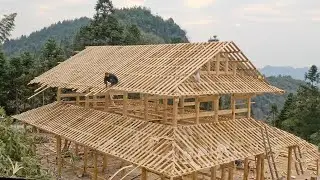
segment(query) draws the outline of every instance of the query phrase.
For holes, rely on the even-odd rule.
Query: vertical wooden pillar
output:
[[[95,94],[93,97],[93,108],[96,108],[97,106],[97,96]]]
[[[195,100],[195,110],[196,116],[195,123],[198,124],[199,124],[199,120],[200,108],[200,102],[198,97],[196,97]]]
[[[128,112],[127,110],[128,108],[128,94],[129,93],[125,92],[123,94],[123,116],[127,116]]]
[[[57,171],[58,177],[61,177],[62,166],[62,162],[61,149],[61,138],[60,136],[56,136],[56,139],[57,143],[56,141],[57,145],[56,143],[57,147],[56,145],[57,157],[57,164],[58,166]]]
[[[178,109],[179,97],[174,97],[173,100],[173,118],[172,125],[175,127],[177,127],[178,121],[177,123],[178,119]]]
[[[89,108],[90,104],[89,106],[89,96],[86,96],[85,99],[85,108]],[[86,95],[87,94],[90,92],[88,88],[86,91]]]
[[[221,168],[220,172],[221,170],[221,180],[225,180],[226,178],[226,169],[225,165],[220,165],[220,170]]]
[[[293,147],[288,147],[288,158],[287,173],[287,180],[290,180],[291,178],[291,174],[292,160],[292,151]]]
[[[148,94],[144,94],[144,120],[148,120]]]
[[[145,168],[141,168],[141,180],[147,180],[147,170]]]
[[[163,114],[164,112],[163,117],[163,121],[166,122],[167,122],[167,118],[168,104],[168,100],[166,96],[163,100],[164,108]]]
[[[216,60],[215,67],[216,75],[219,75],[220,67],[220,54],[217,54],[216,56]]]
[[[248,180],[249,170],[249,163],[248,158],[245,158],[244,163],[244,171],[243,180]]]
[[[225,56],[225,68],[224,71],[225,69],[225,74],[228,74],[229,70],[229,61],[227,56],[225,53],[226,58]]]
[[[232,115],[232,119],[234,120],[236,116],[235,112],[236,108],[236,99],[234,95],[231,96],[231,101]]]
[[[265,171],[264,169],[265,165],[264,167],[265,164],[264,161],[265,163],[264,159],[265,161],[264,154],[259,155],[262,157],[260,157],[261,159],[261,173],[260,180],[264,180]]]
[[[197,172],[193,172],[192,175],[192,180],[198,180],[198,173]]]
[[[181,97],[179,101],[180,113],[180,114],[184,114],[184,102],[185,98],[183,97]]]
[[[58,88],[57,93],[57,101],[60,102],[61,100],[61,88]]]
[[[317,170],[316,173],[318,177],[320,175],[319,168],[319,159],[317,159],[316,162],[316,168]]]
[[[233,180],[234,178],[234,161],[233,161],[229,163],[228,170],[228,180]]]
[[[211,180],[216,180],[216,167],[212,167],[210,170],[211,174]]]
[[[75,155],[78,156],[79,154],[79,146],[76,142],[75,144]],[[78,94],[76,97],[76,105],[79,106],[80,104],[80,97]]]
[[[107,155],[104,154],[103,157],[103,163],[102,172],[106,172],[105,171],[107,167]]]
[[[247,105],[248,105],[247,109],[248,109],[247,117],[250,118],[251,116],[251,98],[250,96],[247,100]]]
[[[257,158],[256,169],[256,180],[260,180],[261,174],[261,155],[257,155],[256,158]]]
[[[158,97],[156,97],[155,102],[155,111],[157,115],[159,111],[159,101]]]
[[[110,95],[107,91],[107,93],[105,93],[105,104],[104,111],[107,112],[109,111],[110,101]]]
[[[236,76],[237,70],[237,65],[235,61],[233,64],[233,75]]]
[[[98,162],[98,153],[96,150],[94,153],[94,172],[93,179],[96,180],[98,179],[98,167],[97,162],[98,164],[97,160]]]
[[[217,99],[214,99],[214,105],[213,103],[214,113],[215,111],[214,116],[214,121],[217,122],[218,122],[219,114],[219,101],[220,97],[219,95]]]
[[[84,163],[83,170],[83,174],[87,174],[87,165],[88,161],[87,163],[88,157],[88,148],[86,147],[84,147]]]

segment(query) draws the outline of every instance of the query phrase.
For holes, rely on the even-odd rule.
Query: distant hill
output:
[[[289,76],[272,76],[266,78],[269,83],[273,85],[286,91],[286,93],[282,95],[268,94],[258,96],[252,100],[256,103],[253,104],[253,109],[254,117],[257,119],[261,119],[265,120],[270,113],[271,105],[275,103],[278,107],[279,112],[283,106],[287,96],[290,93],[296,93],[300,85],[304,83],[304,81],[295,79]]]
[[[119,20],[123,24],[135,24],[139,27],[142,32],[143,37],[150,39],[155,43],[169,43],[173,42],[178,39],[187,42],[188,40],[185,31],[181,29],[179,25],[176,24],[172,18],[165,20],[161,17],[152,14],[150,10],[142,7],[136,7],[132,8],[116,9],[115,15]],[[55,39],[59,43],[65,46],[67,45],[70,46],[73,42],[74,37],[81,27],[86,26],[90,21],[90,19],[86,17],[83,17],[78,19],[72,20],[68,20],[56,23],[42,29],[38,31],[32,33],[28,36],[22,36],[19,38],[6,41],[3,45],[4,52],[9,56],[14,56],[26,51],[34,53],[38,53],[46,41],[51,38]]]
[[[299,68],[295,68],[288,66],[266,66],[260,69],[261,74],[262,73],[267,77],[272,76],[276,76],[280,75],[285,76],[290,76],[295,79],[304,80],[304,76],[306,72],[307,72],[309,68],[307,67]]]

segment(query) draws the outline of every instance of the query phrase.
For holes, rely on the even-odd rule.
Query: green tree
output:
[[[10,36],[10,32],[13,30],[14,26],[14,21],[17,14],[15,13],[8,15],[4,15],[4,19],[3,17],[0,21],[0,44],[4,41]]]
[[[278,113],[278,108],[276,104],[272,104],[271,107],[270,113],[272,117],[272,124],[275,126],[276,117]]]
[[[281,128],[283,122],[291,116],[291,112],[294,107],[293,108],[294,102],[294,95],[293,93],[289,93],[283,107],[275,121],[275,127]]]
[[[141,44],[142,40],[141,39],[141,33],[137,26],[136,25],[132,25],[128,27],[127,27],[125,32],[124,39],[124,44],[131,45],[137,44]]]
[[[317,66],[313,65],[305,75],[305,80],[313,86],[317,83],[319,83],[320,77],[320,75],[318,71]]]
[[[42,52],[40,56],[41,72],[44,72],[52,68],[57,65],[59,65],[57,64],[65,59],[65,57],[63,51],[58,45],[55,40],[51,39],[49,39],[46,43],[42,49]]]

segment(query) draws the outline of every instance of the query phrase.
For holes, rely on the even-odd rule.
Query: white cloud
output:
[[[185,3],[187,7],[192,8],[200,8],[210,5],[216,1],[214,0],[185,0],[187,1]]]
[[[146,0],[114,0],[113,3],[116,7],[128,7],[139,6],[143,6]]]
[[[183,24],[182,22],[183,26],[187,26],[202,25],[207,25],[215,23],[219,22],[218,21],[211,19],[197,19],[199,20],[189,21],[188,21],[184,23]]]

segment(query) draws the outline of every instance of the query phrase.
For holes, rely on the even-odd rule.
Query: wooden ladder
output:
[[[298,175],[303,175],[304,173],[302,162],[302,156],[300,148],[300,146],[295,146],[294,149],[295,162],[295,166],[297,174]]]
[[[273,152],[271,147],[270,142],[269,136],[266,125],[265,124],[263,129],[263,127],[261,127],[261,131],[264,145],[265,149],[265,152],[268,163],[269,168],[272,179],[273,180],[277,180],[279,179],[279,175],[278,172],[274,158]]]

